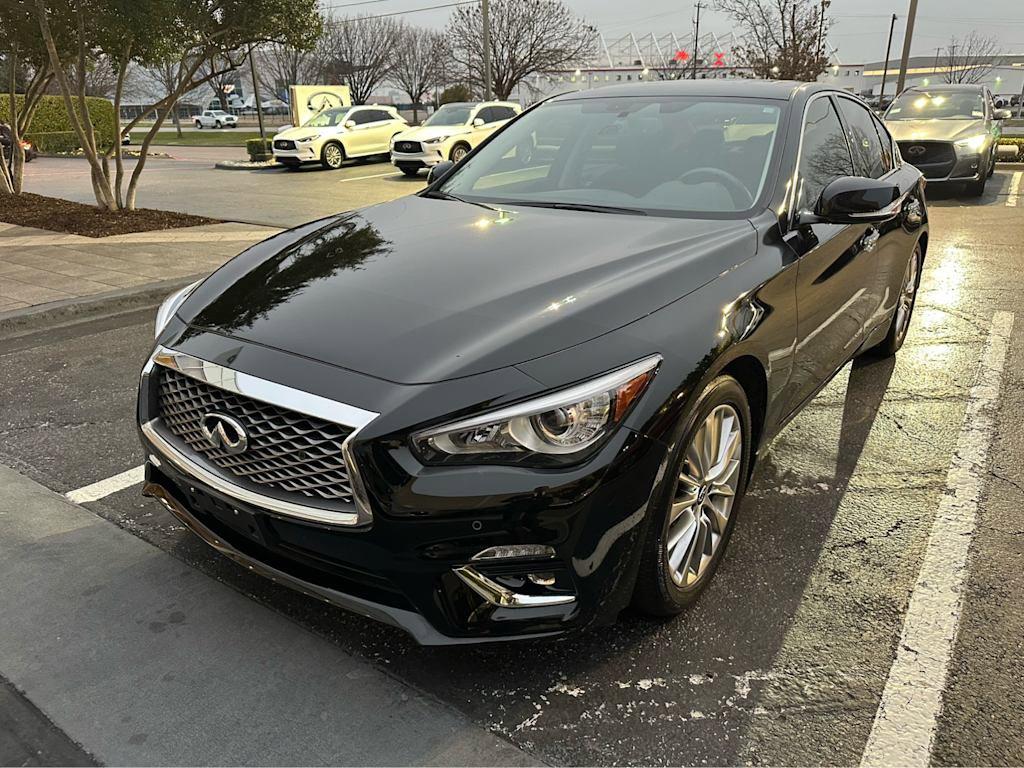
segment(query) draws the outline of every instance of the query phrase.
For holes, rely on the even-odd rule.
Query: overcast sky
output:
[[[912,53],[916,55],[934,54],[936,48],[947,45],[952,35],[962,35],[973,29],[996,38],[1003,53],[1024,53],[1024,0],[919,0]],[[901,48],[908,0],[832,0],[829,13],[834,23],[828,41],[837,49],[840,63],[859,63],[883,60],[891,13],[898,14],[892,54],[897,57]],[[675,32],[682,39],[683,33],[691,37],[694,0],[564,0],[568,5],[611,39],[628,33],[641,34]],[[452,0],[328,0],[324,0],[325,6],[337,8],[339,13],[392,13],[439,5]],[[452,9],[446,8],[405,14],[405,20],[427,26],[443,27]],[[732,29],[728,18],[711,10],[704,10],[701,21],[702,28],[722,34]],[[702,0],[713,8],[715,0]]]

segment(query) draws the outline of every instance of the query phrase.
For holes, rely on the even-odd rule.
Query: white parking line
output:
[[[140,465],[113,476],[83,487],[68,492],[65,496],[70,501],[81,504],[95,501],[136,484],[141,483],[144,479],[144,466]]]
[[[897,650],[861,760],[861,766],[928,766],[951,656],[954,648],[967,573],[967,560],[981,491],[1010,334],[1014,320],[1013,312],[995,312],[976,381],[971,388],[953,459],[946,477],[946,488],[933,521],[922,565],[911,597]]]
[[[1016,171],[1012,177],[1008,189],[1008,193],[1006,201],[1006,205],[1010,207],[1016,207],[1018,203],[1018,194],[1023,173],[1020,171]]]
[[[391,176],[396,176],[403,175],[399,172],[389,172],[385,173],[339,179],[338,182],[341,183],[369,179]]]

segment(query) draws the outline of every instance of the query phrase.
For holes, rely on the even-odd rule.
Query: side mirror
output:
[[[343,125],[344,128],[348,129],[352,129],[356,127],[356,124],[354,120],[346,120]]]
[[[473,119],[472,123],[473,127],[480,127],[486,124],[482,118],[478,117]]]
[[[879,222],[890,220],[898,214],[901,194],[898,186],[891,182],[861,177],[846,176],[838,178],[829,183],[822,192],[812,216],[800,216],[799,224],[825,222],[839,224],[849,224]]]
[[[455,163],[449,160],[445,160],[431,167],[428,172],[427,179],[427,184],[432,184],[443,176],[454,167]]]
[[[998,108],[993,111],[993,115],[994,119],[999,120],[1004,120],[1009,119],[1013,116],[1011,110],[1003,108]]]

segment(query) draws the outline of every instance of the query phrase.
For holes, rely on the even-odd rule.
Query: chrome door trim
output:
[[[143,369],[143,376],[149,375],[155,365],[160,365],[207,384],[247,397],[352,428],[351,432],[342,443],[341,449],[350,477],[356,511],[351,513],[331,510],[285,501],[249,490],[216,475],[190,459],[158,434],[151,421],[141,425],[143,432],[181,471],[194,476],[226,494],[279,514],[330,525],[351,526],[369,525],[373,518],[372,509],[352,447],[354,439],[364,427],[378,417],[377,413],[267,380],[162,346],[158,346]]]

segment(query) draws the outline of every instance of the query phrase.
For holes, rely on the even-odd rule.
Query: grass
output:
[[[237,129],[206,129],[199,131],[186,131],[179,137],[174,130],[164,131],[159,131],[153,141],[153,145],[176,146],[231,146],[244,147],[246,139],[259,137],[259,131],[241,130]],[[133,147],[137,147],[144,137],[144,133],[140,131],[132,131]],[[267,131],[267,137],[271,136],[273,132]]]

